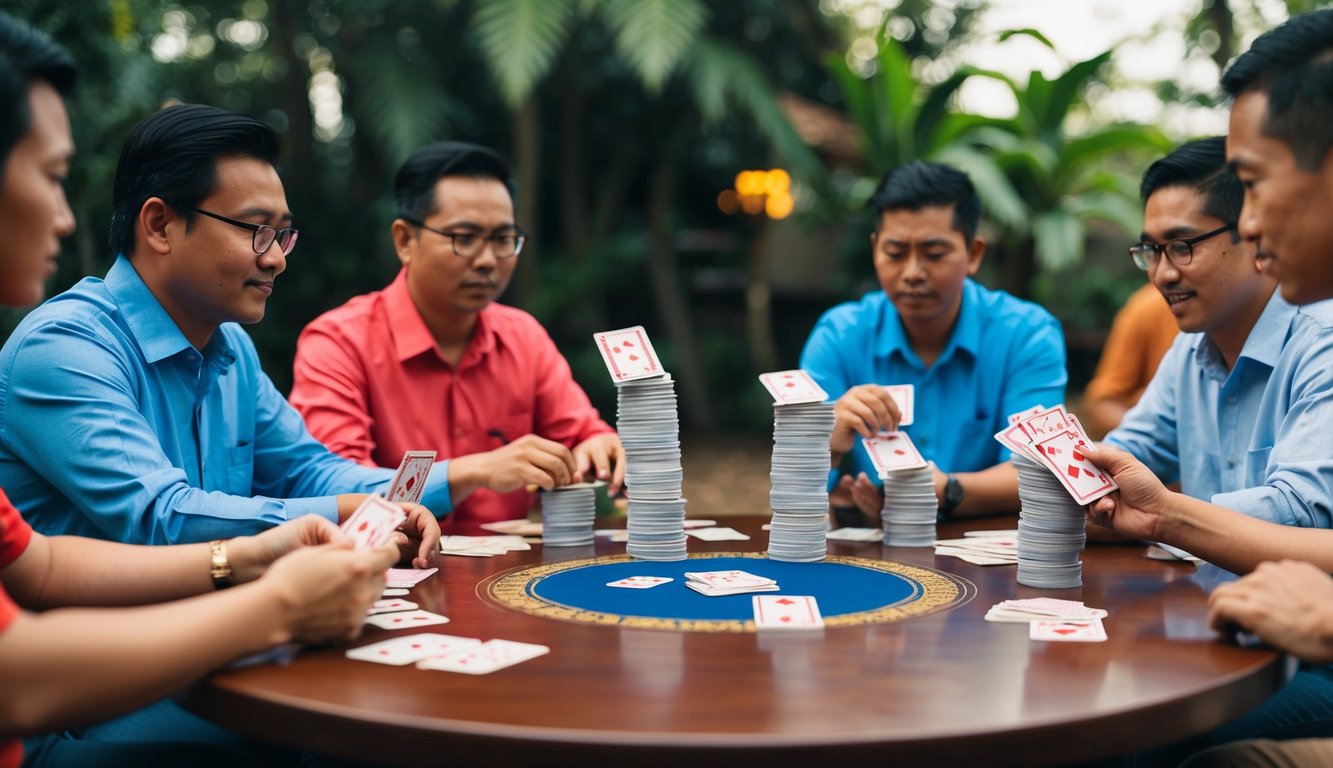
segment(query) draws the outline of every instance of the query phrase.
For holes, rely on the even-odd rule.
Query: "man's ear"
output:
[[[169,205],[159,197],[150,197],[142,205],[136,221],[136,250],[140,247],[148,249],[152,253],[163,255],[169,254],[171,250],[170,237],[183,233],[184,222]]]
[[[401,219],[395,219],[391,227],[391,236],[397,256],[404,267],[409,265],[415,252],[415,246],[416,234],[412,225]]]
[[[968,260],[968,275],[974,277],[983,261],[985,253],[985,240],[980,236],[976,236],[973,241],[969,249]]]

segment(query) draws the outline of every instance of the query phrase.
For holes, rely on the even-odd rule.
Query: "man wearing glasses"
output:
[[[1180,482],[1182,493],[1272,522],[1307,527],[1333,528],[1333,460],[1314,437],[1333,421],[1333,404],[1326,372],[1333,369],[1333,351],[1316,343],[1324,322],[1310,310],[1297,310],[1276,291],[1277,278],[1260,270],[1254,240],[1242,240],[1237,230],[1245,190],[1226,166],[1225,138],[1217,137],[1187,143],[1149,167],[1140,186],[1145,205],[1142,241],[1130,247],[1130,256],[1165,297],[1181,331],[1140,401],[1104,442],[1135,455],[1165,483]]]
[[[454,511],[441,521],[445,532],[474,533],[484,523],[523,518],[532,503],[526,487],[552,488],[594,475],[616,492],[624,475],[623,451],[615,431],[599,417],[545,330],[527,312],[494,303],[511,279],[526,236],[517,225],[514,186],[507,163],[486,147],[456,142],[436,142],[415,152],[400,168],[395,179],[396,216],[390,232],[402,270],[385,289],[360,296],[314,320],[301,334],[294,365],[293,405],[302,413],[312,434],[339,455],[370,466],[395,466],[406,449],[434,450],[446,460]]]
[[[197,104],[164,109],[136,125],[123,147],[114,184],[110,245],[117,256],[105,279],[88,278],[29,313],[0,351],[0,485],[34,528],[47,535],[72,534],[138,544],[189,543],[251,534],[309,513],[344,521],[367,494],[386,487],[393,473],[341,459],[317,442],[261,369],[253,343],[237,324],[258,322],[298,237],[276,169],[278,138],[271,128],[248,116]],[[438,539],[438,524],[427,507],[413,507],[406,527],[417,566],[424,566]],[[448,489],[442,468],[433,471],[422,499],[426,505],[448,509]]]

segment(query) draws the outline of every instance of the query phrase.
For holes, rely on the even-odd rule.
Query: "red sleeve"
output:
[[[300,335],[293,365],[293,385],[289,401],[302,416],[310,433],[334,453],[365,465],[374,466],[372,455],[376,446],[371,434],[372,424],[367,398],[368,385],[365,371],[353,342],[337,330],[336,326],[323,317],[312,322]]]
[[[610,425],[601,419],[584,391],[574,380],[568,363],[543,328],[534,319],[533,324],[537,326],[530,336],[535,363],[536,411],[534,415],[535,433],[542,437],[562,443],[571,448],[595,435],[615,431]]]
[[[0,490],[0,569],[5,568],[17,559],[26,549],[31,539],[33,532],[30,526],[23,520],[18,511],[12,504],[2,490]]]

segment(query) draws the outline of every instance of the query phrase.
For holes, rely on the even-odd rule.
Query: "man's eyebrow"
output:
[[[258,207],[252,207],[243,210],[238,215],[241,217],[257,217],[265,219],[271,218],[274,212],[270,209]],[[286,212],[279,217],[280,223],[289,223],[293,220],[293,216],[290,212]]]
[[[485,229],[479,224],[469,220],[460,220],[443,223],[440,228],[445,229],[460,228],[481,231]],[[494,233],[517,230],[517,224],[513,222],[506,222],[495,227],[491,232]]]

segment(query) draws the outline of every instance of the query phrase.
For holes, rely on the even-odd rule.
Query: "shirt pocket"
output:
[[[1246,459],[1246,487],[1254,487],[1263,485],[1266,478],[1266,471],[1271,452],[1272,446],[1247,451]]]
[[[227,454],[228,463],[226,469],[226,488],[220,489],[232,495],[252,496],[254,481],[254,446],[252,442],[246,442],[241,445],[229,448]]]

